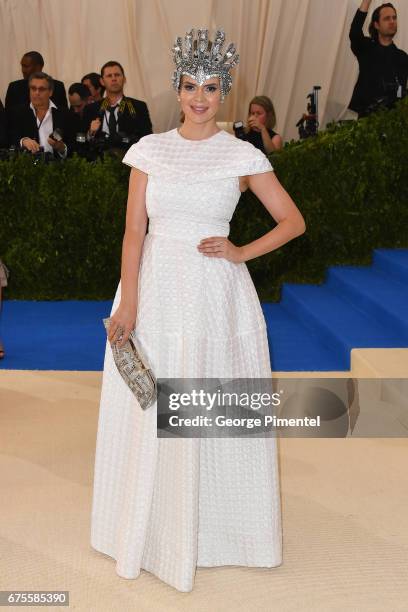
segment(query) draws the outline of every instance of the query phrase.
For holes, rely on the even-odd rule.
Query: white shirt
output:
[[[110,134],[108,122],[110,114],[109,109],[109,105],[108,108],[105,110],[104,115],[102,126],[102,131],[107,133]],[[123,96],[115,102],[116,107],[114,113],[114,114],[116,121],[116,125],[118,122],[118,116],[119,106],[123,98]]]
[[[49,136],[53,131],[53,121],[51,108],[57,108],[57,107],[52,100],[49,100],[49,106],[45,116],[42,121],[38,118],[34,107],[32,103],[30,103],[30,107],[34,114],[37,124],[39,132],[39,143],[43,148],[44,152],[49,152],[53,153],[54,151],[51,145],[48,141]],[[65,145],[65,151],[59,154],[60,156],[65,158],[67,154],[67,148]],[[21,144],[23,139],[20,139],[20,146]]]

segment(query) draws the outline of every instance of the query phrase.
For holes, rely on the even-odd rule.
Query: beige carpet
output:
[[[408,478],[407,461],[408,439],[280,439],[280,455],[284,540],[284,564],[275,570],[231,567],[198,569],[193,593],[181,594],[145,571],[137,580],[126,580],[116,575],[112,559],[91,549],[89,541],[93,467],[101,374],[89,372],[26,372],[1,370],[0,375],[1,553],[0,590],[70,590],[70,609],[88,612],[128,611],[185,612],[268,611],[377,612],[408,611]]]

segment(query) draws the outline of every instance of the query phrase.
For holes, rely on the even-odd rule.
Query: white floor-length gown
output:
[[[180,591],[191,591],[196,567],[230,565],[273,567],[282,563],[282,538],[277,446],[275,438],[158,439],[156,432],[156,404],[144,413],[116,369],[108,343],[104,366],[96,451],[91,533],[91,547],[116,559],[116,572],[124,578],[136,578],[144,568]],[[238,177],[271,171],[271,164],[259,150],[222,130],[206,140],[193,141],[184,138],[175,129],[165,133],[146,136],[127,152],[124,162],[148,174],[146,197],[149,226],[143,247],[139,279],[139,298],[136,327],[138,339],[157,377],[270,378],[271,372],[265,322],[258,298],[246,265],[204,256],[195,248],[202,238],[229,235],[229,223],[240,196]],[[117,309],[120,298],[120,283],[111,310]]]

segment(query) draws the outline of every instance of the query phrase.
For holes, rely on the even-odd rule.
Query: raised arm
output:
[[[130,176],[126,220],[126,226],[122,248],[121,281],[121,298],[119,306],[111,318],[111,323],[108,336],[109,341],[113,340],[118,327],[122,327],[124,331],[122,342],[118,345],[123,345],[127,340],[131,331],[135,327],[137,311],[138,281],[141,253],[147,226],[147,215],[145,197],[147,182],[147,175],[141,171],[133,168]]]
[[[363,12],[367,13],[371,4],[372,0],[362,0],[362,2],[359,8],[360,11]]]
[[[351,49],[354,54],[358,57],[363,50],[369,39],[365,37],[363,31],[363,26],[372,0],[363,0],[352,21],[349,34],[349,38],[351,43]]]
[[[242,263],[260,256],[277,249],[305,232],[306,226],[302,215],[289,195],[282,186],[272,171],[247,177],[246,181],[252,191],[259,199],[275,220],[278,225],[261,237],[243,246],[239,247],[230,242],[228,238],[220,237],[209,237],[200,242],[198,250],[206,256],[215,257],[222,257],[234,263]]]

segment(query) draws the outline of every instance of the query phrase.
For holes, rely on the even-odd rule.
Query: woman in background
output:
[[[245,136],[245,140],[249,142],[266,154],[282,149],[283,143],[281,136],[273,130],[276,124],[276,116],[272,101],[266,96],[256,96],[250,101],[248,112],[247,126]]]

